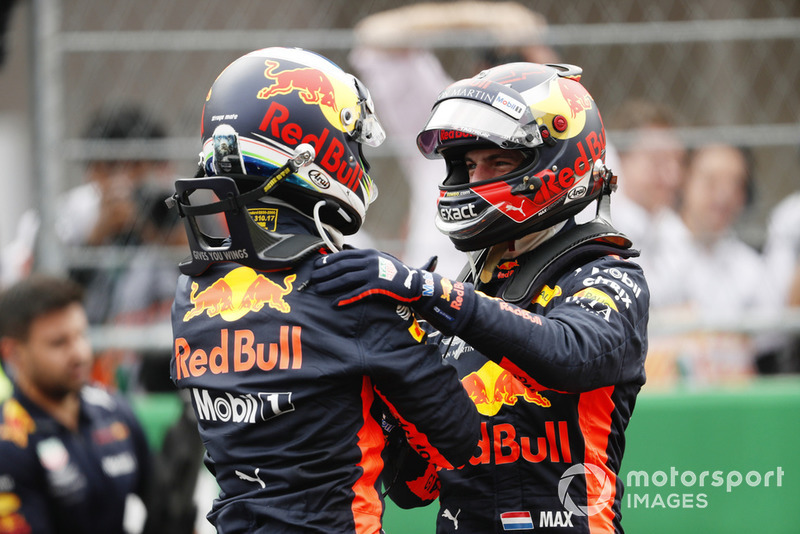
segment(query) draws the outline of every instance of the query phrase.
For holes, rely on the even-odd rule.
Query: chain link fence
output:
[[[131,156],[169,161],[180,176],[192,176],[198,159],[200,115],[206,93],[220,69],[247,51],[268,46],[300,46],[318,51],[349,70],[348,54],[354,43],[353,26],[365,16],[409,2],[384,0],[353,2],[349,0],[274,2],[234,0],[226,2],[172,1],[105,2],[100,0],[32,0],[16,2],[7,36],[9,56],[0,74],[5,99],[0,100],[0,119],[30,132],[31,145],[23,152],[30,161],[13,168],[6,164],[3,180],[16,195],[5,199],[2,237],[7,241],[23,208],[37,208],[42,218],[35,267],[58,272],[75,263],[128,262],[131,251],[66,249],[51,232],[59,207],[56,194],[84,181],[83,167],[89,159],[114,158],[120,147],[85,140],[82,136],[87,119],[99,108],[139,103],[168,128],[168,137],[157,143],[125,146]],[[798,185],[800,119],[800,3],[793,0],[659,0],[563,0],[559,2],[523,2],[546,17],[549,27],[544,39],[567,62],[584,67],[583,81],[606,115],[631,97],[662,101],[678,112],[681,136],[690,147],[712,138],[751,147],[755,157],[756,198],[738,226],[745,240],[759,248],[763,243],[769,210]],[[397,163],[403,140],[391,139],[370,159],[382,193],[369,213],[365,227],[383,249],[397,250],[403,239],[403,220],[408,210],[409,192]],[[452,77],[472,76],[476,56],[492,39],[475,33],[451,32],[437,39],[409,41],[406,45],[432,47]],[[626,144],[626,132],[609,130],[609,137],[618,147]],[[393,106],[392,102],[376,102],[379,114],[382,106]]]

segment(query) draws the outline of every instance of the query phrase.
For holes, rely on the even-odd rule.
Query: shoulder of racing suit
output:
[[[513,277],[498,296],[507,302],[524,307],[541,288],[545,281],[555,274],[569,270],[575,265],[608,255],[615,255],[625,258],[637,257],[640,252],[632,248],[632,241],[603,219],[598,218],[586,223],[569,226],[536,248],[534,254],[523,254],[518,259],[520,265]],[[465,268],[460,277],[461,281],[471,281],[470,268]]]

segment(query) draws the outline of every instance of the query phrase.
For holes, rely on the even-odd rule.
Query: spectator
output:
[[[35,274],[5,289],[0,298],[0,347],[9,366],[14,388],[11,398],[4,401],[0,410],[0,477],[3,481],[4,506],[0,507],[0,532],[66,533],[122,533],[128,496],[135,494],[144,499],[149,478],[150,455],[143,431],[127,404],[120,398],[102,389],[87,385],[92,355],[87,335],[88,323],[83,305],[81,288],[70,280]]]
[[[673,305],[685,308],[701,318],[726,320],[735,319],[742,309],[755,310],[764,303],[764,262],[760,254],[736,235],[735,225],[753,196],[753,185],[751,155],[743,149],[723,144],[712,144],[698,147],[691,153],[679,208],[680,224],[670,228],[666,235],[667,241],[663,251],[667,257],[659,256],[657,260],[665,265],[672,274],[669,278],[669,286],[662,287],[651,286],[654,304],[668,298],[655,293],[663,290]]]
[[[675,120],[671,111],[666,106],[643,100],[631,100],[623,105],[608,121],[609,128],[628,132],[630,141],[619,148],[620,167],[614,170],[618,176],[619,194],[614,197],[611,208],[614,224],[632,240],[641,253],[639,260],[646,274],[652,293],[652,305],[656,307],[665,304],[659,299],[670,297],[657,289],[662,277],[669,277],[670,273],[663,270],[653,259],[660,251],[669,228],[679,223],[676,208],[685,173],[686,148],[675,132]]]
[[[439,92],[453,81],[432,50],[408,46],[421,39],[441,37],[450,31],[461,30],[480,32],[498,42],[498,46],[485,49],[473,57],[475,71],[512,60],[521,60],[545,63],[558,61],[557,54],[543,42],[547,23],[541,15],[516,2],[490,2],[469,1],[413,4],[373,14],[360,21],[355,28],[357,44],[349,59],[359,75],[372,90],[375,101],[381,110],[389,140],[396,148],[400,165],[410,188],[409,210],[404,238],[405,247],[398,256],[410,265],[421,265],[432,255],[438,255],[437,271],[447,276],[456,277],[467,262],[466,255],[456,250],[446,235],[432,228],[441,170],[437,164],[422,157],[415,148],[414,139],[426,120]],[[508,39],[530,41],[530,46],[520,48],[499,45]]]
[[[169,163],[133,155],[136,150],[144,151],[150,143],[161,141],[167,135],[164,127],[158,123],[143,109],[135,105],[117,105],[99,110],[91,119],[84,133],[84,141],[96,143],[91,149],[98,149],[98,157],[93,157],[87,162],[85,182],[67,192],[57,223],[57,233],[65,244],[84,246],[119,245],[135,245],[141,243],[141,228],[146,219],[142,215],[155,199],[148,193],[156,187],[163,191],[169,191],[169,180],[173,178]]]
[[[791,194],[778,203],[770,214],[764,251],[768,264],[768,278],[774,282],[774,294],[779,313],[800,310],[800,190]],[[760,372],[769,374],[776,373],[800,373],[800,334],[791,333],[776,337],[776,343],[762,354],[757,363]]]
[[[113,155],[89,159],[86,168],[86,181],[66,193],[57,223],[57,234],[66,245],[79,246],[117,246],[101,257],[109,263],[71,268],[70,275],[88,288],[85,303],[91,324],[102,324],[115,321],[119,313],[130,313],[131,302],[125,300],[125,289],[117,283],[131,271],[140,269],[142,260],[138,257],[136,265],[130,265],[123,255],[127,247],[140,247],[146,244],[167,244],[154,242],[154,210],[171,194],[168,180],[174,178],[169,163],[134,156],[132,152],[164,139],[165,129],[138,106],[114,106],[99,111],[91,120],[84,135],[86,140],[95,142],[102,148],[104,142]],[[177,271],[174,267],[167,272],[161,271],[162,277],[140,286],[140,292],[150,295],[150,299],[162,303],[171,301],[171,292],[153,293],[153,288],[172,287],[177,278]],[[141,296],[137,301],[146,309],[154,303],[142,301]],[[161,318],[167,318],[162,311]]]
[[[736,330],[743,313],[754,316],[767,311],[773,293],[763,257],[736,235],[735,224],[753,196],[752,160],[748,151],[737,147],[718,143],[701,146],[691,153],[679,208],[680,221],[664,227],[664,241],[658,255],[651,258],[666,274],[651,284],[654,309],[673,311],[687,324],[700,325],[699,331],[675,338],[654,341],[655,349],[671,347],[678,364],[677,372],[692,384],[707,384],[752,376],[756,349],[750,336]],[[648,376],[654,384],[659,380],[654,372]]]
[[[411,451],[394,473],[386,474],[389,495],[402,507],[425,506],[438,498],[440,509],[435,532],[480,533],[540,529],[539,514],[553,513],[559,533],[620,532],[623,481],[619,474],[625,443],[624,432],[645,377],[644,361],[647,350],[648,290],[641,268],[632,261],[631,243],[608,223],[607,210],[614,179],[604,164],[605,136],[597,105],[579,81],[581,70],[573,65],[513,64],[491,68],[475,77],[457,82],[442,92],[417,140],[419,148],[428,158],[443,157],[447,174],[440,188],[439,223],[459,250],[481,251],[476,269],[462,281],[451,281],[433,272],[412,269],[389,255],[371,250],[346,250],[316,262],[312,288],[335,295],[341,308],[368,298],[407,303],[438,332],[428,334],[448,364],[454,366],[482,416],[482,439],[469,464],[458,470],[436,469]],[[572,216],[597,200],[601,217],[585,224],[576,224]],[[459,210],[466,216],[452,221],[447,214]],[[387,272],[410,273],[392,278]]]
[[[8,286],[24,278],[30,274],[33,268],[34,258],[34,253],[33,249],[40,224],[39,219],[34,211],[30,210],[23,213],[18,222],[15,234],[11,241],[0,248],[0,288]]]
[[[145,108],[132,104],[109,106],[98,110],[90,120],[83,135],[90,153],[86,166],[85,182],[67,191],[64,196],[56,227],[57,234],[67,248],[78,247],[81,253],[68,255],[84,262],[68,266],[68,275],[85,287],[85,306],[91,326],[139,326],[167,324],[178,275],[176,264],[179,259],[173,249],[187,245],[176,214],[167,211],[163,201],[173,193],[169,181],[174,179],[172,163],[148,155],[149,151],[157,151],[167,131]],[[103,349],[95,360],[92,378],[110,387],[125,389],[150,378],[142,376],[143,364],[148,355],[142,351],[113,347]],[[165,377],[167,354],[153,355],[161,360],[160,374]]]
[[[769,217],[766,240],[764,250],[769,262],[770,274],[776,284],[776,294],[784,297],[781,301],[781,305],[800,306],[800,250],[800,190],[789,195],[776,205]]]
[[[342,312],[331,311],[331,299],[320,295],[308,282],[314,260],[342,247],[345,235],[357,233],[376,191],[361,149],[378,146],[385,138],[367,89],[359,81],[322,56],[304,50],[275,47],[252,52],[234,61],[216,79],[205,102],[202,127],[203,177],[178,181],[176,203],[189,221],[191,260],[182,264],[172,315],[175,349],[170,373],[178,388],[189,391],[207,456],[206,463],[222,490],[207,517],[219,533],[259,532],[380,533],[383,507],[379,477],[386,453],[381,425],[409,435],[413,443],[439,467],[459,467],[467,461],[479,439],[478,415],[452,368],[443,365],[435,347],[428,345],[409,309],[377,302]],[[231,232],[224,240],[206,234],[196,225],[197,217],[223,212]],[[190,191],[211,189],[222,201],[193,207]],[[381,419],[383,405],[391,411],[392,419]]]

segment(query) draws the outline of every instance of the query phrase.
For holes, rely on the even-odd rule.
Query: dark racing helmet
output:
[[[251,52],[234,61],[216,78],[207,95],[202,118],[202,141],[201,164],[206,176],[230,176],[269,177],[296,155],[299,146],[313,148],[312,161],[296,169],[269,193],[311,217],[320,200],[326,201],[319,210],[321,221],[348,235],[356,232],[362,225],[368,206],[377,197],[377,188],[368,174],[369,166],[362,153],[362,145],[379,146],[386,137],[376,116],[369,92],[360,81],[323,56],[302,49],[274,47]]]
[[[574,65],[525,63],[521,62],[495,67],[450,85],[439,95],[427,123],[417,138],[418,149],[429,159],[445,158],[447,175],[440,187],[436,225],[462,251],[477,250],[550,227],[578,213],[604,191],[604,182],[610,175],[604,164],[606,143],[603,123],[595,102],[579,81],[582,70]],[[484,181],[470,183],[464,157],[470,149],[497,148],[521,150],[526,158],[519,167],[510,173]]]
[[[194,178],[176,180],[176,193],[167,201],[184,219],[192,255],[179,265],[183,274],[198,275],[215,262],[232,261],[265,270],[285,268],[316,250],[322,242],[335,251],[339,237],[355,233],[362,225],[369,204],[377,197],[377,190],[368,173],[369,166],[362,153],[362,145],[379,146],[386,136],[377,118],[369,92],[361,82],[321,55],[297,48],[274,47],[251,52],[234,61],[216,78],[207,95],[202,118],[202,147],[198,172]],[[291,226],[277,225],[286,208],[312,218],[319,235],[292,232]],[[228,234],[209,231],[203,220],[222,213]],[[200,203],[207,197],[217,198],[209,203]]]

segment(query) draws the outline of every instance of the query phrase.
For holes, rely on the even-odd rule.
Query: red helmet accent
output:
[[[436,223],[439,230],[448,235],[459,250],[476,250],[552,226],[574,215],[599,196],[602,190],[606,141],[601,117],[593,99],[579,81],[581,69],[573,65],[521,63],[511,63],[484,71],[472,78],[454,83],[440,94],[427,123],[417,138],[418,148],[428,158],[445,158],[448,173],[441,185]],[[480,182],[470,183],[464,156],[469,150],[488,147],[519,150],[526,156],[520,167],[507,174]]]

